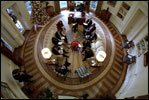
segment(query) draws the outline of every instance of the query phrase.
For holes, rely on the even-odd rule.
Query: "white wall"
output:
[[[107,5],[107,1],[104,1],[102,7],[102,9],[107,9],[108,6],[109,8],[109,10],[112,14],[111,18],[110,19],[110,20],[117,28],[120,32],[122,34],[127,34],[126,31],[128,28],[127,26],[131,24],[130,22],[136,17],[133,17],[137,14],[136,13],[138,10],[139,8],[147,17],[148,13],[148,3],[144,1],[125,1],[126,3],[130,5],[130,7],[129,11],[128,11],[126,16],[125,17],[123,21],[117,16],[117,12],[118,12],[121,5],[123,1],[117,1],[116,5],[114,6],[116,7],[113,7],[108,4]],[[133,23],[132,26],[134,25]]]
[[[147,95],[148,93],[148,66],[145,67],[144,64],[144,57],[143,53],[139,58],[138,56],[136,44],[144,38],[148,33],[148,25],[146,25],[146,28],[145,26],[141,32],[140,32],[136,38],[134,38],[135,47],[130,49],[128,52],[128,53],[132,55],[136,55],[137,59],[136,57],[136,63],[128,66],[126,77],[122,86],[118,92],[117,91],[116,97],[120,99],[122,99],[126,97],[132,97],[132,96],[136,97],[142,95]]]
[[[14,63],[1,53],[1,80],[2,82],[6,82],[17,96],[19,99],[23,99],[21,98],[25,99],[29,99],[28,98],[22,91],[20,87],[21,87],[21,83],[20,85],[19,82],[15,80],[14,79],[12,76],[12,70],[18,68],[18,66],[14,64]]]
[[[129,49],[128,52],[130,54],[134,56],[136,56],[136,63],[128,66],[127,73],[123,84],[119,91],[117,92],[116,96],[118,99],[122,99],[126,97],[130,97],[134,96],[135,97],[143,95],[147,95],[148,93],[148,65],[146,68],[144,65],[144,54],[143,54],[139,57],[138,55],[137,48],[136,44],[142,40],[146,35],[147,37],[148,31],[148,11],[145,10],[148,9],[148,5],[146,6],[141,1],[140,5],[136,6],[134,14],[132,20],[130,20],[129,24],[126,28],[124,32],[127,32],[126,36],[128,40],[133,40],[135,45],[135,47]]]

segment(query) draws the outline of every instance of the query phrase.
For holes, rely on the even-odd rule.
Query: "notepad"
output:
[[[62,42],[58,42],[58,45],[62,45],[64,43]]]
[[[61,37],[61,39],[65,39],[65,37]]]
[[[85,26],[89,24],[86,23],[83,23]]]

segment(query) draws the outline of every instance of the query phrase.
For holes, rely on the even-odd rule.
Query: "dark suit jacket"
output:
[[[62,35],[63,36],[61,32],[56,32],[55,35],[55,37],[61,40]]]
[[[91,19],[88,23],[88,28],[92,25],[92,21]]]
[[[74,27],[73,25],[74,28],[78,26],[78,20],[73,19],[72,22],[73,23],[77,23]]]
[[[91,41],[95,39],[96,41],[97,37],[97,34],[93,34],[95,35],[91,35],[89,38],[90,42]]]
[[[94,56],[94,54],[92,50],[90,48],[89,51],[85,50],[85,56],[86,58],[90,58],[90,57]]]
[[[52,53],[56,54],[54,55],[59,55],[61,54],[57,51],[56,50],[57,47],[59,51],[60,47],[56,46],[55,45],[52,49]]]
[[[91,43],[88,41],[84,41],[83,43],[83,47],[87,47],[91,48]]]
[[[57,38],[53,37],[52,38],[52,43],[56,45],[58,45],[58,42],[60,42]]]
[[[96,30],[96,29],[95,25],[94,28],[93,26],[89,32],[91,33]]]

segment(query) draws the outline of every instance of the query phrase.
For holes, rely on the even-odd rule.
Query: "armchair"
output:
[[[122,42],[122,47],[125,48],[129,49],[130,48],[134,46],[134,42],[132,40],[127,42]]]
[[[136,56],[129,55],[125,55],[124,57],[123,55],[123,62],[128,64],[128,65],[136,62]]]

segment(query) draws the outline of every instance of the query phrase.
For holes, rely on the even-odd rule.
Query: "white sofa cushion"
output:
[[[103,42],[99,40],[99,41],[96,42],[96,48],[98,48],[98,47],[103,45]]]

